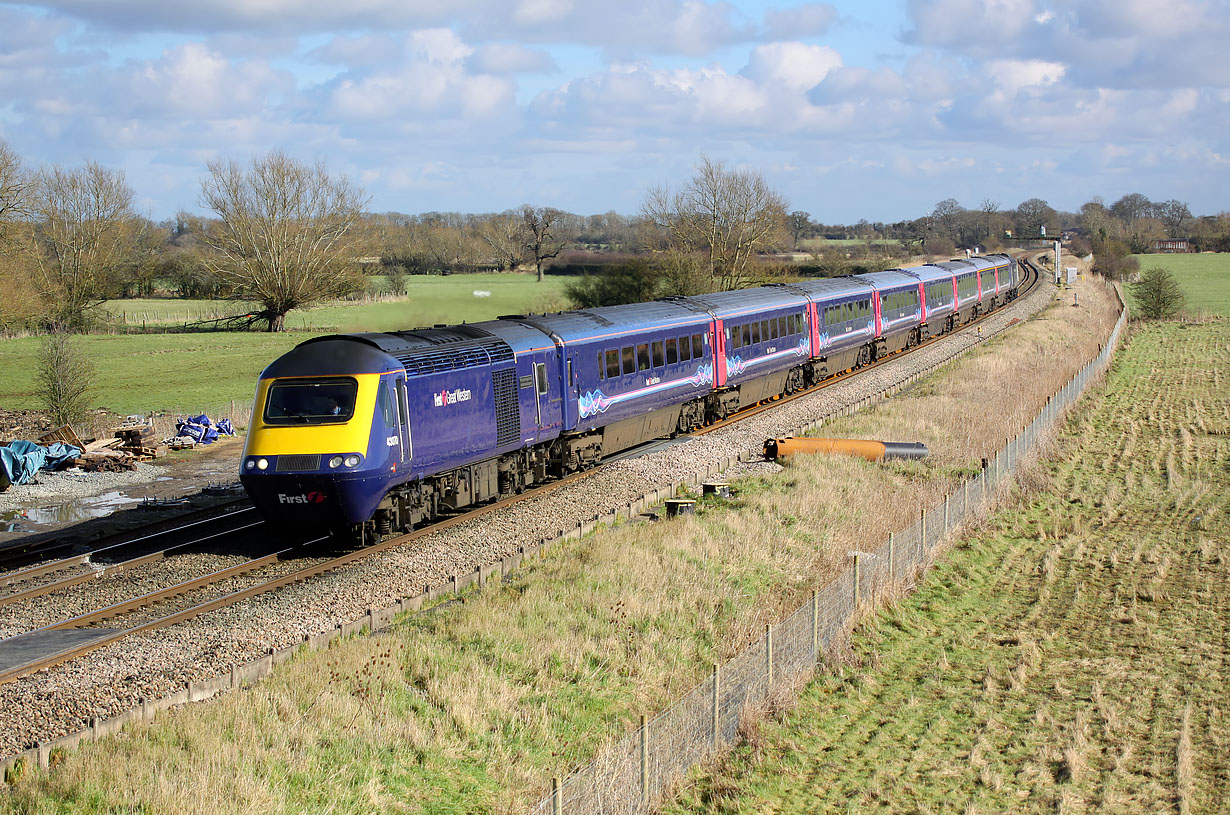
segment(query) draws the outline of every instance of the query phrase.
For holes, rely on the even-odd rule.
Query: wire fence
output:
[[[765,635],[732,659],[714,669],[710,676],[669,708],[643,721],[635,731],[601,750],[596,759],[561,782],[553,779],[551,792],[529,811],[533,815],[635,815],[649,812],[653,802],[664,795],[689,769],[738,741],[741,721],[767,705],[775,693],[787,691],[811,673],[829,650],[849,629],[860,606],[904,585],[926,567],[950,532],[991,503],[997,491],[1006,485],[1027,457],[1051,433],[1064,413],[1108,366],[1128,316],[1124,308],[1102,351],[1048,401],[1040,413],[986,464],[978,476],[967,481],[939,503],[921,511],[917,522],[895,534],[873,551],[853,554],[850,566],[830,584],[812,593],[812,598],[776,625],[766,627]]]

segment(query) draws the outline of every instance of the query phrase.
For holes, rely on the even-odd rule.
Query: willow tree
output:
[[[235,294],[260,303],[270,332],[283,330],[287,311],[354,292],[362,282],[357,268],[353,239],[367,196],[344,176],[332,176],[321,161],[308,165],[277,151],[253,159],[246,170],[232,160],[218,160],[208,164],[210,175],[202,181],[202,201],[219,219],[208,231],[205,241],[216,253],[209,260],[210,269],[234,287]]]
[[[705,258],[710,274],[721,281],[721,288],[732,289],[749,285],[753,280],[753,262],[757,254],[782,241],[786,233],[786,199],[771,188],[758,172],[728,169],[720,162],[703,156],[694,175],[677,190],[661,187],[652,188],[642,208],[642,216],[663,235],[668,248],[676,252],[696,253]]]

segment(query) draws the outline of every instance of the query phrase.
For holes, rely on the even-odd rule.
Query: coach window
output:
[[[606,378],[604,359],[604,351],[597,351],[597,370],[599,381]]]
[[[619,351],[616,349],[610,349],[605,352],[605,374],[606,378],[617,378],[620,374],[620,364]]]
[[[699,333],[691,335],[692,355],[692,359],[702,359],[704,355],[704,335]]]
[[[770,340],[770,321],[766,319],[760,322],[760,331],[761,341],[766,342]]]
[[[729,346],[733,350],[737,350],[742,347],[742,335],[740,326],[735,326],[730,329],[731,336]]]
[[[678,346],[679,350],[679,358],[682,363],[690,360],[690,341],[687,335],[679,338]]]
[[[654,341],[651,346],[652,350],[652,362],[654,368],[661,368],[665,363],[664,350],[662,341]]]
[[[679,361],[678,357],[677,340],[672,337],[665,340],[665,350],[666,364],[671,365],[675,364]]]
[[[773,318],[768,321],[768,339],[776,339],[780,337],[780,326],[777,318]]]
[[[750,344],[757,344],[761,342],[760,321],[753,321],[750,325]]]
[[[622,360],[622,371],[624,375],[632,374],[636,372],[634,349],[630,345],[622,348],[621,352]]]
[[[636,353],[637,371],[643,371],[650,369],[650,355],[648,342],[636,345]]]

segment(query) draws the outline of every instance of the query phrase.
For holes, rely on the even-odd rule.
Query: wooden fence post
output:
[[[819,611],[819,599],[818,590],[812,589],[812,644],[814,663],[818,664],[820,660],[819,641],[819,627],[818,623]]]
[[[854,561],[853,565],[854,579],[854,587],[853,596],[855,613],[856,612],[860,601],[860,585],[861,579],[860,554],[856,553],[853,555]]]
[[[644,808],[648,809],[649,799],[648,754],[648,745],[647,718],[643,713],[640,718],[640,764],[642,799],[642,804]]]
[[[559,777],[552,777],[552,811],[553,815],[562,815],[562,799],[560,781]]]
[[[767,672],[768,682],[766,690],[766,697],[771,689],[773,681],[773,654],[772,631],[771,624],[766,623],[765,629]]]
[[[720,671],[718,663],[714,663],[713,668],[712,726],[712,745],[715,751],[719,747],[720,733]]]

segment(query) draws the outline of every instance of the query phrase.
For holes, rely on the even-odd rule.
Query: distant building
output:
[[[1153,245],[1153,251],[1159,253],[1188,253],[1191,251],[1188,241],[1183,239],[1174,240],[1168,239],[1166,240],[1156,240]]]

